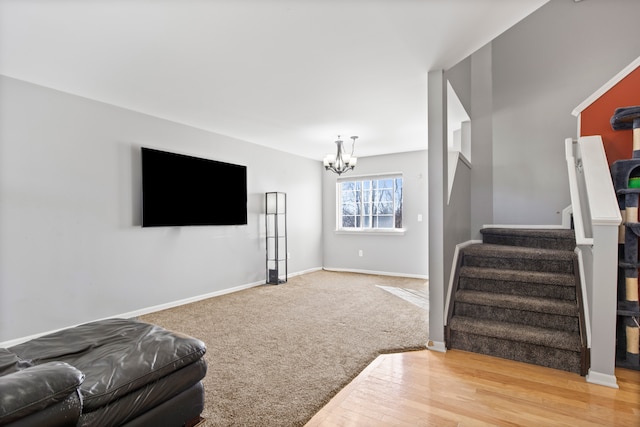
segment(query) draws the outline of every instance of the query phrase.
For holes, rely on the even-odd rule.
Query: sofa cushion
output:
[[[23,361],[15,354],[4,348],[0,348],[0,376],[8,374],[27,367],[31,366],[30,364]]]
[[[82,406],[80,394],[77,390],[65,399],[42,410],[37,411],[13,421],[6,426],[10,427],[78,427],[78,423],[80,418]]]
[[[206,423],[198,423],[203,419],[199,417],[204,408],[204,388],[203,383],[199,382],[167,401],[142,414],[129,422],[125,423],[120,427],[138,427],[161,426],[198,426],[211,425]],[[189,420],[188,424],[183,420]]]
[[[203,358],[156,381],[147,385],[112,402],[107,406],[102,406],[91,412],[82,412],[76,427],[115,426],[120,426],[133,420],[153,409],[161,405],[169,410],[163,422],[147,424],[151,426],[178,426],[183,424],[170,422],[171,418],[181,413],[185,408],[179,408],[178,405],[185,405],[184,401],[178,400],[174,402],[174,398],[195,385],[205,376],[207,368],[205,359]],[[197,406],[202,403],[198,399],[188,403]],[[193,417],[181,418],[183,422],[188,419],[195,418],[196,413]]]
[[[43,410],[67,399],[70,395],[75,394],[84,377],[79,370],[63,362],[52,362],[19,370],[0,377],[0,426]],[[72,414],[79,416],[81,404],[78,399],[76,408],[69,408],[67,404],[59,410],[64,412],[70,410]]]
[[[83,399],[84,412],[92,411],[202,358],[206,350],[204,343],[194,338],[166,330],[158,326],[128,319],[110,319],[89,323],[40,337],[9,349],[20,357],[34,364],[39,364],[54,360],[64,361],[84,372],[85,380],[80,388]]]

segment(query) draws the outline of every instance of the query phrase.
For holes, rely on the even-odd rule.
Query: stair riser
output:
[[[576,373],[580,374],[580,353],[561,349],[551,348],[533,344],[511,341],[461,332],[452,330],[451,333],[451,348],[458,349],[523,362]]]
[[[509,270],[541,271],[550,273],[573,274],[573,261],[569,262],[565,260],[545,259],[516,258],[498,257],[471,255],[465,255],[463,261],[463,265],[468,266],[476,267],[493,268]]]
[[[569,316],[536,312],[507,308],[457,302],[454,309],[454,315],[492,320],[526,325],[546,328],[570,332],[579,332],[578,318],[575,316]]]
[[[573,251],[576,246],[575,240],[562,239],[531,238],[520,236],[512,236],[484,234],[483,237],[483,242],[486,243],[504,245],[537,248]]]
[[[565,300],[576,300],[575,287],[550,285],[535,283],[504,281],[470,277],[460,277],[459,285],[461,289],[473,290],[486,292],[501,293],[511,295],[554,298]]]

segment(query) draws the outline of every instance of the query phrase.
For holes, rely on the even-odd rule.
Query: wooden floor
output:
[[[566,372],[455,350],[442,353],[425,350],[413,352],[381,355],[307,423],[306,427],[327,426],[528,426],[640,426],[640,371],[616,369],[619,390],[587,383],[584,377]]]

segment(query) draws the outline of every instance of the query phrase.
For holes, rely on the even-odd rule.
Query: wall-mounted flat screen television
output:
[[[246,166],[238,165],[142,147],[141,151],[142,165],[142,227],[217,225],[247,225],[247,183]]]

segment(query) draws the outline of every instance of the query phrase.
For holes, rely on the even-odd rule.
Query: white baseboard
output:
[[[0,343],[0,348],[10,347],[39,337],[77,326],[81,324],[113,318],[132,318],[155,312],[172,308],[206,299],[231,293],[258,286],[266,282],[261,281],[213,292],[179,300],[144,308],[124,313],[116,314],[112,316],[91,320],[66,327],[48,331]]]
[[[6,348],[14,346],[31,340],[39,337],[45,335],[59,331],[68,328],[64,327],[66,328],[61,328],[40,333],[31,335],[10,340],[2,342],[0,342],[0,348]],[[73,325],[76,326],[78,325]]]
[[[604,373],[595,372],[590,369],[586,377],[587,382],[608,387],[618,389],[617,380],[615,375],[603,374]]]
[[[116,315],[112,317],[119,318],[132,318],[180,306],[196,302],[210,298],[225,295],[265,284],[264,280],[260,281],[238,286],[200,295],[179,300],[144,308],[137,310]]]
[[[225,295],[265,284],[265,280],[259,281],[196,296],[169,302],[124,313],[117,314],[112,316],[91,320],[82,323],[86,323],[113,318],[132,318],[180,306],[210,298]],[[66,329],[80,325],[81,324],[75,324],[66,327],[18,338],[0,343],[0,348],[5,348],[20,344],[30,340]],[[322,267],[318,267],[298,272],[288,274],[288,278],[316,271],[322,270]]]
[[[572,217],[573,215],[573,210],[572,205],[570,205],[563,209],[561,216],[562,214],[562,228],[569,229],[571,228]]]
[[[286,277],[291,278],[297,276],[314,272],[323,270],[323,268],[321,267],[317,267],[313,268],[297,272],[288,274],[288,276]]]
[[[495,228],[518,229],[566,229],[570,228],[568,224],[542,225],[530,225],[508,224],[485,224],[482,228]]]
[[[403,273],[378,271],[357,269],[340,268],[328,267],[324,267],[323,270],[337,272],[342,272],[357,273],[366,274],[387,276],[400,277],[412,278],[428,280],[428,275],[422,275]]]
[[[443,353],[446,353],[447,350],[444,342],[436,341],[429,340],[427,344],[427,348],[430,350]]]
[[[451,295],[454,283],[453,282],[455,274],[456,267],[459,255],[460,250],[472,244],[482,243],[482,240],[470,240],[459,244],[455,246],[454,252],[448,285],[447,291],[447,295],[445,301],[445,305],[443,317],[444,317],[443,322],[444,326],[447,326],[447,318],[449,310],[449,306],[451,298]]]
[[[265,284],[265,280],[259,281],[221,290],[179,300],[169,302],[111,316],[87,321],[81,323],[86,323],[113,318],[132,318],[192,303],[206,299],[236,292]],[[65,327],[47,331],[2,342],[0,342],[0,348],[5,348],[20,344],[30,340],[66,329],[80,325],[79,323]],[[332,271],[340,271],[382,275],[407,277],[423,279],[428,279],[428,277],[424,276],[362,270],[342,269],[325,269]],[[323,270],[322,266],[287,274],[289,278],[317,271]]]

